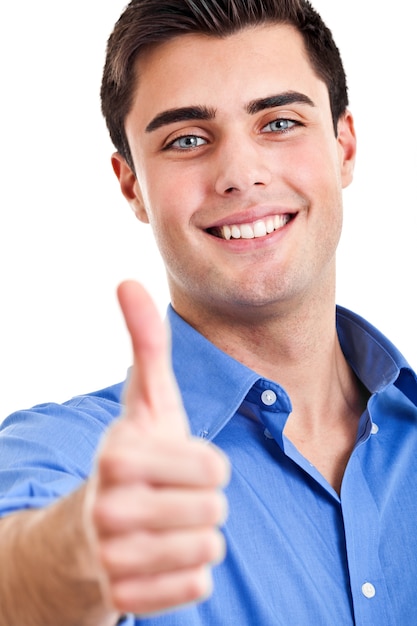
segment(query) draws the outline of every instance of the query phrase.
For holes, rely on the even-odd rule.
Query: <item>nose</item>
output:
[[[271,180],[270,164],[265,150],[252,137],[234,138],[230,137],[219,144],[217,151],[217,155],[215,189],[219,195],[226,195],[242,193],[249,191],[254,186],[267,186]]]

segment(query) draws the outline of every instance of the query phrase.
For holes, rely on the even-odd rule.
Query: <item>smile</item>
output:
[[[289,214],[270,216],[257,220],[251,223],[225,225],[209,229],[208,232],[213,235],[226,240],[235,239],[251,239],[263,237],[281,228],[287,224],[293,216]]]

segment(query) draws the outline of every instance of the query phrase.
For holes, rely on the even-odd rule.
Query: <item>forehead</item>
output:
[[[138,111],[149,118],[162,109],[193,105],[208,105],[218,110],[227,107],[237,107],[253,99],[284,91],[298,91],[311,97],[318,91],[327,99],[327,89],[311,66],[301,35],[293,26],[281,24],[269,24],[245,29],[223,38],[198,34],[181,35],[146,51],[137,61],[136,72],[137,84],[134,102],[131,114]]]

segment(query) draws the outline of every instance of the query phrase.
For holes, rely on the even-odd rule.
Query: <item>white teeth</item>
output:
[[[266,235],[267,233],[267,228],[266,224],[262,221],[256,221],[254,225],[254,237],[261,237]]]
[[[254,231],[251,225],[249,224],[242,224],[240,227],[240,233],[242,238],[245,239],[250,239],[254,238]]]
[[[273,232],[273,231],[283,227],[290,219],[290,215],[277,215],[275,216],[270,216],[262,220],[258,220],[253,223],[248,223],[236,225],[223,225],[219,230],[221,237],[227,240],[234,239],[250,239],[262,237]]]
[[[270,217],[269,216],[266,220],[266,230],[268,234],[274,231],[274,218]]]
[[[278,215],[274,217],[274,228],[277,229],[284,225],[288,220],[289,219],[288,216],[285,222],[283,222],[283,216],[280,216]]]
[[[241,237],[241,233],[239,227],[237,226],[231,226],[230,229],[231,233],[231,237],[237,239]]]

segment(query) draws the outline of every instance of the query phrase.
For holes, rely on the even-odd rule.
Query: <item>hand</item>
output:
[[[213,446],[189,436],[187,421],[171,367],[167,332],[150,297],[139,284],[130,281],[120,284],[118,296],[133,345],[133,364],[126,390],[124,415],[109,429],[99,450],[96,473],[88,483],[85,511],[90,542],[101,567],[103,593],[110,608],[125,613],[147,614],[206,598],[211,592],[210,566],[224,558],[224,539],[217,527],[224,521],[226,509],[225,498],[220,488],[227,482],[229,471],[228,464],[223,454]]]

